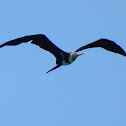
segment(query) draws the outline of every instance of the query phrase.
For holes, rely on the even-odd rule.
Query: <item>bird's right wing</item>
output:
[[[101,47],[109,51],[120,54],[126,56],[126,54],[124,50],[118,45],[114,42],[110,40],[106,39],[100,39],[96,41],[88,44],[84,46],[81,47],[74,52],[78,52],[85,49],[96,47]]]
[[[32,40],[32,42],[30,43],[37,45],[43,49],[49,51],[51,53],[58,59],[61,57],[61,53],[67,53],[65,52],[52,43],[46,36],[42,34],[37,34],[39,35],[34,35],[26,36],[12,40],[5,43],[1,45],[0,44],[0,48],[7,45],[10,46],[12,46],[17,45],[21,43],[25,43]]]
[[[32,38],[33,41],[30,43],[37,45],[41,48],[48,51],[54,55],[57,59],[60,59],[61,57],[61,53],[67,53],[65,52],[59,48],[49,40],[46,36],[41,34],[42,35],[34,35],[32,36],[33,40]]]

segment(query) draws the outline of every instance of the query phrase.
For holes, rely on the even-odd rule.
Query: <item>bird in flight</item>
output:
[[[59,48],[48,39],[45,35],[41,34],[36,34],[38,35],[32,35],[26,36],[9,41],[1,45],[0,44],[0,48],[6,46],[13,46],[17,45],[21,43],[25,43],[31,41],[32,41],[31,43],[36,45],[45,50],[48,51],[54,55],[56,59],[56,63],[57,65],[53,68],[46,73],[48,73],[53,70],[63,65],[68,65],[72,63],[77,57],[85,53],[78,53],[78,52],[83,50],[86,49],[96,47],[100,47],[112,52],[120,54],[124,56],[126,56],[126,54],[124,50],[118,45],[114,42],[110,40],[106,39],[100,39],[98,40],[83,46],[78,49],[74,52],[69,53],[64,51]]]

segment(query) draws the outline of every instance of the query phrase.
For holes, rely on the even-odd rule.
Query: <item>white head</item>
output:
[[[71,52],[72,60],[73,61],[79,56],[85,54],[83,53],[73,52],[72,54]]]

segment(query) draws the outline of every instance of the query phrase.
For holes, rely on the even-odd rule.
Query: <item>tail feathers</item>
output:
[[[53,70],[56,69],[62,65],[60,65],[59,64],[47,72],[45,73],[48,73]]]

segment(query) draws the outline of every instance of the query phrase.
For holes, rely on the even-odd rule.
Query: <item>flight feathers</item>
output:
[[[114,42],[110,40],[106,39],[100,39],[96,41],[88,44],[84,46],[83,46],[76,50],[76,52],[78,52],[85,49],[97,47],[101,47],[109,51],[120,54],[126,56],[126,54],[124,50],[118,45]]]

